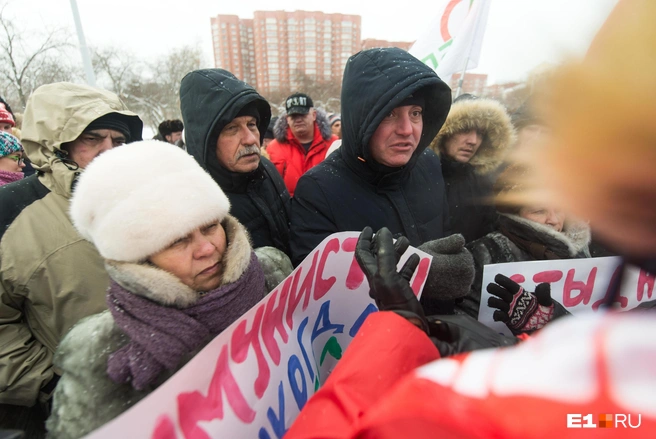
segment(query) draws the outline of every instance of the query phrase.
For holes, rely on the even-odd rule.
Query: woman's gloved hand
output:
[[[488,298],[488,306],[496,309],[493,314],[493,320],[504,322],[513,334],[531,333],[544,327],[547,323],[570,313],[558,302],[552,299],[549,283],[537,284],[535,293],[527,291],[514,281],[499,273],[495,277],[495,283],[488,284],[487,291],[495,297]]]
[[[399,258],[410,245],[405,238],[397,240],[397,246],[394,245],[391,232],[386,228],[380,229],[374,236],[371,227],[365,227],[358,240],[355,252],[355,258],[368,280],[370,289],[369,293],[381,311],[393,311],[409,320],[428,333],[428,326],[421,306],[410,286],[410,280],[421,258],[416,254],[412,254],[398,273],[396,267]]]

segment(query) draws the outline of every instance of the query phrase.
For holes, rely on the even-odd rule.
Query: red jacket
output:
[[[288,126],[286,129],[286,134],[284,139],[278,137],[269,143],[267,150],[271,160],[280,173],[291,196],[293,196],[295,188],[300,177],[308,170],[323,161],[330,146],[337,137],[331,134],[328,136],[323,136],[317,122],[314,123],[314,136],[312,144],[307,152],[294,136]]]
[[[531,339],[512,348],[484,350],[432,362],[410,373],[405,372],[438,356],[427,336],[411,324],[393,313],[379,312],[369,317],[322,388],[310,399],[286,435],[286,439],[317,438],[547,438],[571,439],[606,437],[656,437],[656,337],[656,319],[651,315],[595,315],[564,319],[553,324]]]

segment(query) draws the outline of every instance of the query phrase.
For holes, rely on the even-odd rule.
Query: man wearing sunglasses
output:
[[[104,292],[109,283],[102,260],[95,248],[75,231],[68,214],[70,197],[79,176],[96,157],[113,148],[142,138],[142,122],[137,115],[129,111],[116,95],[107,91],[70,83],[56,83],[42,86],[33,92],[27,103],[22,129],[23,146],[38,173],[0,188],[0,410],[19,412],[18,406],[34,407],[30,413],[37,413],[43,405],[47,409],[47,402],[56,384],[58,376],[52,365],[53,354],[61,338],[79,319],[106,309]],[[116,169],[116,178],[120,180],[121,170]],[[39,417],[33,414],[31,423]],[[17,153],[11,155],[21,158]]]

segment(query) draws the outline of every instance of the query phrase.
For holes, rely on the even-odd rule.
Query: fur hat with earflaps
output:
[[[229,200],[217,184],[198,164],[193,157],[174,145],[149,139],[112,149],[95,159],[83,172],[73,194],[70,211],[73,223],[82,236],[93,243],[105,259],[128,262],[141,262],[197,228],[217,220],[223,221],[230,209]]]

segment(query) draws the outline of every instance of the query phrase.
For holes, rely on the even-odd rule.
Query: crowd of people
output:
[[[0,430],[22,429],[30,437],[78,438],[117,417],[161,385],[215,337],[267,295],[331,233],[361,231],[355,254],[380,312],[369,316],[335,369],[288,430],[287,437],[541,437],[540,419],[564,425],[566,410],[582,412],[584,399],[559,399],[545,389],[555,380],[568,381],[570,371],[590,367],[595,349],[603,350],[602,362],[621,361],[591,341],[605,328],[621,328],[638,322],[646,331],[656,324],[648,315],[573,317],[551,296],[549,283],[538,284],[533,293],[502,274],[484,286],[483,267],[497,263],[557,260],[619,254],[655,277],[656,235],[654,205],[656,142],[649,125],[630,121],[630,129],[642,130],[624,145],[632,152],[587,163],[588,148],[615,142],[628,121],[602,118],[611,107],[598,105],[599,91],[587,76],[619,58],[628,64],[652,57],[656,38],[643,38],[634,58],[594,45],[583,63],[556,77],[547,94],[535,96],[512,113],[495,100],[465,94],[454,100],[447,84],[430,68],[401,48],[366,49],[348,59],[342,82],[341,113],[327,113],[314,105],[310,90],[294,93],[284,101],[284,113],[273,119],[270,104],[254,88],[224,69],[196,69],[180,79],[181,120],[163,121],[154,140],[142,140],[143,122],[111,92],[68,82],[41,86],[30,95],[19,131],[8,103],[0,103],[0,302]],[[656,347],[645,337],[620,359],[637,373],[609,377],[594,369],[591,380],[627,391],[638,383],[651,391],[656,383],[654,367],[640,366]],[[586,400],[601,412],[642,411],[644,433],[656,433],[653,391],[650,396],[592,396]],[[656,10],[648,3],[639,18],[621,1],[597,39],[602,41],[647,27]],[[610,188],[617,207],[588,201],[609,160],[626,161],[632,174]],[[408,285],[419,260],[415,254],[397,271],[398,258],[411,245],[433,256],[420,302]],[[505,323],[512,336],[500,335],[477,321],[481,306],[494,308],[494,319]],[[548,350],[540,341],[558,340],[563,334],[576,335],[569,345],[590,348],[577,357],[567,346]],[[533,355],[539,347],[552,364],[562,360],[559,370],[543,371]],[[573,86],[583,90],[567,113],[558,107]],[[645,73],[633,84],[652,94],[655,80]],[[581,131],[587,122],[599,132],[587,139]],[[656,113],[649,98],[640,121]],[[560,179],[552,192],[540,190],[556,176]],[[626,93],[611,96],[622,109]],[[604,124],[589,121],[596,110]],[[484,289],[493,297],[481,304]],[[25,172],[28,158],[35,173]]]

